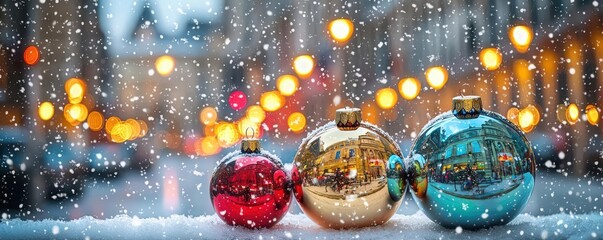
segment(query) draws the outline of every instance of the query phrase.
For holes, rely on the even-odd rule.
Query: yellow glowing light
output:
[[[483,67],[487,70],[495,70],[499,68],[502,62],[502,53],[496,48],[484,48],[480,53],[480,61]]]
[[[71,78],[65,82],[65,90],[68,96],[68,99],[70,103],[75,104],[79,103],[83,100],[86,90],[86,85],[84,81],[80,79],[76,78]]]
[[[536,126],[540,121],[540,114],[538,108],[531,104],[526,107],[526,110],[531,112],[533,116],[533,118],[532,125]]]
[[[289,127],[292,131],[297,133],[303,131],[306,125],[306,120],[305,115],[299,112],[293,112],[288,118],[288,125]]]
[[[113,127],[116,125],[121,122],[120,118],[113,116],[111,117],[110,117],[106,120],[105,127],[106,132],[109,134],[111,133]]]
[[[138,136],[140,138],[145,136],[148,131],[148,126],[145,121],[139,120],[138,120],[140,127],[140,132]]]
[[[215,128],[216,138],[218,142],[218,144],[222,147],[229,147],[233,145],[237,142],[239,141],[240,137],[239,130],[238,132],[238,127],[234,124],[232,123],[222,122],[217,124]]]
[[[133,119],[129,119],[125,121],[125,124],[129,125],[131,129],[132,130],[131,135],[128,139],[129,140],[133,140],[137,138],[140,134],[141,130],[141,125],[140,127],[139,121]]]
[[[199,118],[202,124],[203,123],[205,125],[212,125],[216,122],[218,115],[216,109],[212,107],[207,107],[203,108],[199,115]]]
[[[375,98],[378,106],[383,109],[392,109],[396,104],[398,100],[398,95],[394,89],[390,88],[385,88],[378,90],[375,95]]]
[[[434,67],[428,68],[425,74],[428,85],[430,85],[433,89],[438,90],[442,88],[446,83],[448,79],[448,73],[446,69],[438,66],[439,67]]]
[[[283,75],[278,78],[277,79],[276,83],[278,91],[284,96],[290,96],[294,94],[297,90],[299,86],[299,83],[297,77],[290,75],[286,74],[288,75]]]
[[[566,109],[566,113],[565,114],[567,122],[572,125],[578,122],[580,113],[580,110],[576,104],[572,103],[573,104],[568,105]]]
[[[527,60],[523,59],[517,59],[513,64],[513,71],[515,76],[518,80],[520,85],[521,84],[528,84],[528,83],[533,77],[533,73],[529,68],[530,63]]]
[[[592,105],[589,104],[585,109],[587,121],[592,125],[598,126],[598,123],[600,119],[600,114],[599,110],[596,106]]]
[[[301,55],[296,57],[293,61],[293,68],[296,74],[301,78],[307,78],[311,75],[314,68],[314,61],[311,55]]]
[[[519,111],[518,119],[519,127],[525,132],[530,132],[534,125],[533,124],[535,116],[534,116],[533,112],[525,108]]]
[[[252,121],[259,124],[263,122],[265,118],[265,113],[261,106],[255,105],[253,105],[249,107],[246,112],[246,118],[247,118]]]
[[[412,100],[418,96],[421,90],[421,84],[417,79],[413,78],[404,78],[399,81],[398,85],[398,89],[402,97],[407,100]]]
[[[86,106],[78,103],[79,104],[67,104],[64,108],[64,116],[67,121],[71,124],[75,126],[81,122],[85,121],[88,115],[88,110]]]
[[[512,107],[507,112],[507,119],[517,126],[519,126],[518,118],[520,111],[518,108]]]
[[[528,49],[533,39],[533,32],[531,28],[527,26],[523,25],[517,25],[519,26],[512,27],[509,32],[509,37],[512,43],[517,50],[518,52],[525,53]]]
[[[132,137],[133,132],[132,127],[128,124],[124,122],[120,122],[114,125],[110,133],[111,138],[113,142],[119,143],[124,142]]]
[[[54,114],[54,107],[52,103],[50,102],[44,102],[40,104],[38,111],[39,117],[43,120],[48,120],[52,118]]]
[[[175,65],[175,63],[174,58],[168,55],[164,55],[156,59],[155,64],[155,68],[158,73],[163,76],[168,76],[173,72]]]
[[[342,44],[347,42],[352,36],[354,31],[354,25],[352,21],[348,19],[342,18],[338,19],[336,19],[331,21],[328,26],[330,36],[334,39],[333,40],[337,42]]]
[[[279,91],[270,91],[261,95],[260,102],[260,104],[265,111],[271,112],[276,111],[283,107],[285,104],[285,98],[281,95]]]
[[[220,152],[221,148],[217,140],[214,136],[209,136],[207,137],[198,139],[195,143],[195,150],[198,155],[203,156],[208,156],[216,154]]]
[[[89,128],[94,131],[98,131],[102,129],[104,119],[102,114],[96,111],[92,111],[88,116],[87,121]]]
[[[239,132],[241,136],[252,138],[259,138],[260,132],[260,124],[252,120],[247,117],[246,117],[242,119],[237,123]]]

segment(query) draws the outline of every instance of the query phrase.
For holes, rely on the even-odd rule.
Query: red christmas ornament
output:
[[[218,216],[228,224],[253,228],[269,228],[279,222],[287,212],[291,201],[290,177],[286,173],[280,160],[260,150],[259,139],[243,139],[241,151],[229,154],[222,160],[213,173],[210,184],[210,195],[213,206]]]
[[[238,111],[239,110],[243,109],[246,105],[247,101],[247,97],[246,96],[242,91],[238,90],[236,90],[231,93],[229,97],[229,104],[231,108]]]

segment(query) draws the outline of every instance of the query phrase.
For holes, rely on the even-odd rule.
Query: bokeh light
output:
[[[29,65],[33,65],[37,63],[39,59],[39,51],[37,47],[32,45],[31,45],[26,48],[25,49],[23,55],[24,62]]]
[[[402,97],[407,100],[412,100],[416,98],[419,94],[421,90],[421,84],[417,79],[410,77],[412,78],[404,78],[399,81],[398,85],[398,89]]]
[[[241,135],[239,133],[238,128],[235,124],[227,122],[221,122],[217,124],[216,125],[215,130],[216,138],[218,142],[218,144],[222,147],[229,147],[235,144],[239,141]]]
[[[301,55],[296,57],[293,61],[293,68],[296,74],[301,78],[307,78],[312,74],[314,67],[314,59],[309,55]]]
[[[249,107],[246,112],[246,118],[247,118],[252,121],[259,124],[263,122],[266,116],[265,111],[258,105],[253,105]]]
[[[587,121],[592,125],[598,126],[598,123],[600,119],[600,112],[598,108],[595,106],[590,104],[588,105],[587,105],[585,109],[586,117]]]
[[[175,66],[175,62],[174,58],[168,55],[163,55],[156,59],[155,64],[155,68],[158,73],[163,76],[169,76],[173,71]]]
[[[78,103],[76,104],[67,104],[64,108],[64,116],[67,121],[68,122],[72,125],[74,126],[86,120],[86,119],[88,115],[88,110],[86,106],[82,104]]]
[[[578,122],[580,115],[580,110],[576,104],[574,103],[572,103],[568,105],[566,109],[565,116],[567,122],[572,125]]]
[[[141,127],[139,123],[139,121],[133,119],[129,119],[125,121],[125,124],[129,125],[131,129],[132,130],[131,135],[128,139],[128,140],[132,140],[136,139],[140,135]]]
[[[215,136],[208,136],[203,138],[198,139],[195,143],[195,150],[198,155],[203,156],[209,156],[214,155],[220,152],[221,148]]]
[[[212,107],[206,107],[204,108],[203,108],[199,115],[200,122],[204,124],[205,125],[212,125],[216,122],[218,115],[216,109]]]
[[[260,104],[265,111],[271,112],[276,111],[283,107],[285,103],[285,98],[281,95],[279,91],[270,91],[261,95],[260,100]]]
[[[396,104],[398,100],[398,96],[395,90],[391,88],[382,88],[376,92],[375,97],[378,106],[383,109],[392,109]]]
[[[425,73],[426,80],[429,86],[431,86],[433,89],[438,90],[442,88],[447,83],[448,77],[448,73],[446,69],[442,67],[439,66],[435,67],[429,67]]]
[[[131,138],[133,133],[132,127],[128,124],[124,122],[120,122],[116,124],[115,124],[112,129],[110,133],[111,140],[114,142],[119,143],[125,142]]]
[[[531,104],[526,107],[527,112],[528,111],[530,111],[533,116],[533,117],[532,125],[536,126],[540,121],[541,120],[540,116],[540,112],[537,107]]]
[[[96,111],[91,111],[93,112],[90,112],[87,118],[87,122],[89,127],[92,131],[98,131],[102,129],[104,118],[102,114]]]
[[[105,125],[105,131],[109,134],[110,134],[114,126],[121,122],[120,118],[116,117],[117,116],[112,116],[107,119]]]
[[[495,70],[499,68],[502,62],[502,53],[496,48],[484,48],[480,53],[480,61],[483,67],[487,70]]]
[[[328,30],[331,37],[335,42],[342,44],[346,43],[352,36],[354,32],[354,25],[352,21],[348,19],[342,18],[338,19],[336,19],[331,21],[328,25]]]
[[[67,94],[69,102],[73,104],[81,103],[83,99],[86,91],[86,85],[84,81],[78,78],[69,78],[65,83],[65,90]]]
[[[294,132],[298,133],[303,131],[306,125],[306,118],[303,113],[297,112],[293,112],[288,118],[288,125],[290,129]]]
[[[519,126],[519,122],[518,120],[520,111],[518,108],[514,107],[511,107],[507,112],[507,119],[517,126]]]
[[[253,138],[260,138],[260,124],[246,117],[244,117],[237,123],[239,132],[239,134],[243,137],[248,138],[246,137]]]
[[[294,94],[297,90],[299,86],[299,83],[298,78],[292,75],[287,74],[279,77],[276,82],[277,90],[284,96],[290,96]]]
[[[38,110],[39,117],[43,120],[48,120],[52,118],[54,114],[54,105],[50,102],[44,102],[40,104]]]
[[[512,43],[517,50],[517,51],[521,53],[525,53],[528,49],[533,39],[533,32],[531,28],[527,26],[523,25],[517,25],[519,26],[512,27],[509,31],[509,37]]]
[[[138,120],[140,127],[140,132],[138,136],[140,138],[144,137],[147,134],[148,130],[148,126],[145,121],[141,120]]]
[[[234,90],[230,95],[228,100],[229,104],[229,105],[232,109],[237,111],[244,108],[246,106],[247,102],[247,97],[244,92],[243,92],[239,90]]]

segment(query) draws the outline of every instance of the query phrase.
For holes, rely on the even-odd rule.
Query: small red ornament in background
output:
[[[250,228],[268,228],[273,226],[281,220],[287,212],[291,202],[290,179],[286,173],[280,160],[273,157],[260,150],[259,141],[255,139],[243,139],[241,152],[229,155],[223,159],[213,173],[210,183],[210,197],[214,208],[218,216],[228,224]]]
[[[228,101],[231,108],[238,111],[239,110],[243,109],[246,105],[247,101],[247,97],[246,96],[243,92],[239,90],[235,90],[230,94],[229,99]]]
[[[37,63],[39,59],[39,51],[37,47],[32,45],[33,46],[28,46],[25,50],[23,54],[24,60],[25,63],[29,65],[33,65]]]

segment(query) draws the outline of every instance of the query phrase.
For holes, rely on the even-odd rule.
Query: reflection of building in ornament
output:
[[[371,177],[380,177],[385,175],[385,161],[390,157],[385,155],[385,147],[383,143],[377,135],[367,132],[366,134],[359,136],[359,146],[361,151],[360,156],[364,159],[369,161],[363,161],[364,163],[368,163],[369,166],[363,166],[364,170],[369,172]]]

